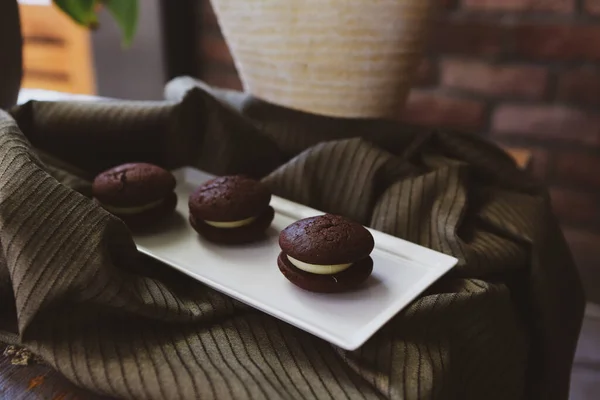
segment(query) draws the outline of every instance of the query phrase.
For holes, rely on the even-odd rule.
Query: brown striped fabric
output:
[[[74,383],[89,390],[118,398],[147,399],[567,399],[570,368],[584,307],[579,280],[544,189],[518,170],[505,154],[483,140],[459,132],[425,131],[389,122],[337,120],[294,112],[239,95],[205,89],[194,89],[174,103],[115,102],[94,104],[32,102],[13,111],[17,124],[8,114],[0,114],[0,340],[26,346]],[[138,253],[124,224],[89,201],[89,179],[98,171],[116,163],[133,160],[154,162],[172,168],[189,164],[215,174],[244,173],[263,178],[275,194],[325,211],[343,214],[371,227],[460,258],[459,265],[383,328],[359,350],[347,352],[207,288]]]

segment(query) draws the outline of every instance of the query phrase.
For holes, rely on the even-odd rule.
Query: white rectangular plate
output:
[[[188,224],[188,198],[192,191],[212,176],[192,168],[183,168],[173,172],[178,182],[176,190],[179,199],[177,209],[181,221],[163,232],[134,236],[137,246],[140,251],[165,263],[221,292],[347,350],[356,350],[389,320],[456,264],[457,259],[377,231],[370,230],[375,240],[375,248],[371,255],[374,261],[374,267],[372,275],[362,288],[352,292],[337,294],[317,294],[304,291],[291,284],[280,272],[277,265],[279,232],[296,220],[322,214],[322,212],[273,196],[271,203],[276,212],[267,240],[253,244],[235,247],[212,244],[202,240]]]

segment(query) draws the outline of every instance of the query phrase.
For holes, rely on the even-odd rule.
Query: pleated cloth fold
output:
[[[71,381],[92,391],[120,398],[165,399],[567,399],[571,362],[583,314],[584,301],[577,273],[543,187],[521,172],[506,154],[484,140],[467,134],[440,130],[429,131],[386,121],[330,119],[273,106],[239,93],[218,91],[199,83],[173,101],[150,103],[127,102],[69,103],[31,102],[0,116],[0,340],[28,347]],[[457,257],[460,264],[355,351],[347,352],[229,298],[138,253],[125,224],[89,201],[90,181],[96,173],[117,163],[142,160],[170,168],[191,165],[213,174],[244,173],[263,180],[274,194],[325,211],[345,215],[373,228]]]

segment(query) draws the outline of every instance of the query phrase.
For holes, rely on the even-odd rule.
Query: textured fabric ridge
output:
[[[0,337],[31,349],[74,383],[95,392],[119,398],[150,399],[567,399],[569,373],[584,308],[580,283],[544,190],[517,169],[505,154],[481,139],[455,132],[426,132],[389,122],[332,120],[296,113],[246,97],[222,97],[216,92],[194,89],[176,103],[142,105],[116,102],[98,104],[30,103],[12,111],[17,123],[8,114],[0,113]],[[189,164],[215,174],[247,173],[260,178],[278,195],[321,210],[345,215],[368,226],[460,258],[458,266],[397,316],[361,348],[350,353],[237,302],[140,255],[124,225],[88,200],[90,176],[120,161],[147,161],[169,168]]]

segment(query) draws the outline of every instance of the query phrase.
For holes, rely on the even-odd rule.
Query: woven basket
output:
[[[336,117],[371,118],[395,116],[405,103],[416,70],[420,62],[431,15],[437,0],[211,0],[220,25],[232,53],[245,90],[266,101],[298,110]]]

